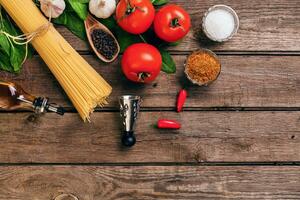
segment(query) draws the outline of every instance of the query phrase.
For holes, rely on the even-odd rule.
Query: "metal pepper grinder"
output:
[[[125,146],[130,147],[134,145],[136,141],[135,135],[134,132],[134,127],[140,107],[141,102],[141,98],[139,96],[129,95],[122,95],[124,96],[120,96],[119,100],[120,108],[120,113],[122,120],[123,127],[122,140],[122,144]]]

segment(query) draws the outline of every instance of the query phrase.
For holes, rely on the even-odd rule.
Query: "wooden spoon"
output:
[[[120,47],[118,41],[108,28],[93,17],[89,14],[86,20],[85,21],[85,27],[87,35],[87,37],[91,46],[93,50],[96,54],[98,58],[105,62],[111,62],[116,59],[120,51]],[[98,51],[93,42],[91,34],[95,30],[97,29],[102,30],[111,35],[113,39],[114,39],[117,46],[117,51],[110,60],[105,57]]]

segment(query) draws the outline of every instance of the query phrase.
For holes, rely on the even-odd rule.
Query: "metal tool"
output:
[[[124,130],[122,136],[122,144],[129,147],[134,145],[136,141],[134,130],[135,121],[136,121],[138,113],[140,108],[141,100],[140,96],[128,95],[122,95],[124,96],[120,96],[119,100],[120,108],[120,114],[122,119],[123,129]]]
[[[39,114],[48,111],[54,112],[60,115],[64,115],[65,111],[62,107],[58,106],[53,105],[55,104],[51,104],[48,102],[50,98],[40,97],[35,98],[33,102],[26,100],[23,95],[20,95],[20,96],[16,98],[21,101],[30,105],[32,105],[34,111]]]

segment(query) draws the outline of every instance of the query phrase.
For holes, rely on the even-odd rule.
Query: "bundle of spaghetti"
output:
[[[84,121],[90,121],[90,115],[96,106],[103,106],[106,102],[107,97],[110,95],[112,88],[71,46],[57,31],[42,14],[32,0],[0,0],[0,3],[24,33],[25,34],[36,33],[36,35],[31,42],[33,46],[37,51],[47,65],[58,81],[70,99]]]

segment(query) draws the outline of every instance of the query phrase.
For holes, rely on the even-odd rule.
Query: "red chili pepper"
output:
[[[184,104],[187,97],[187,91],[185,89],[181,89],[178,95],[177,102],[177,112],[181,112]]]
[[[181,124],[178,122],[174,120],[160,119],[157,124],[158,128],[163,129],[179,129],[181,128]]]

